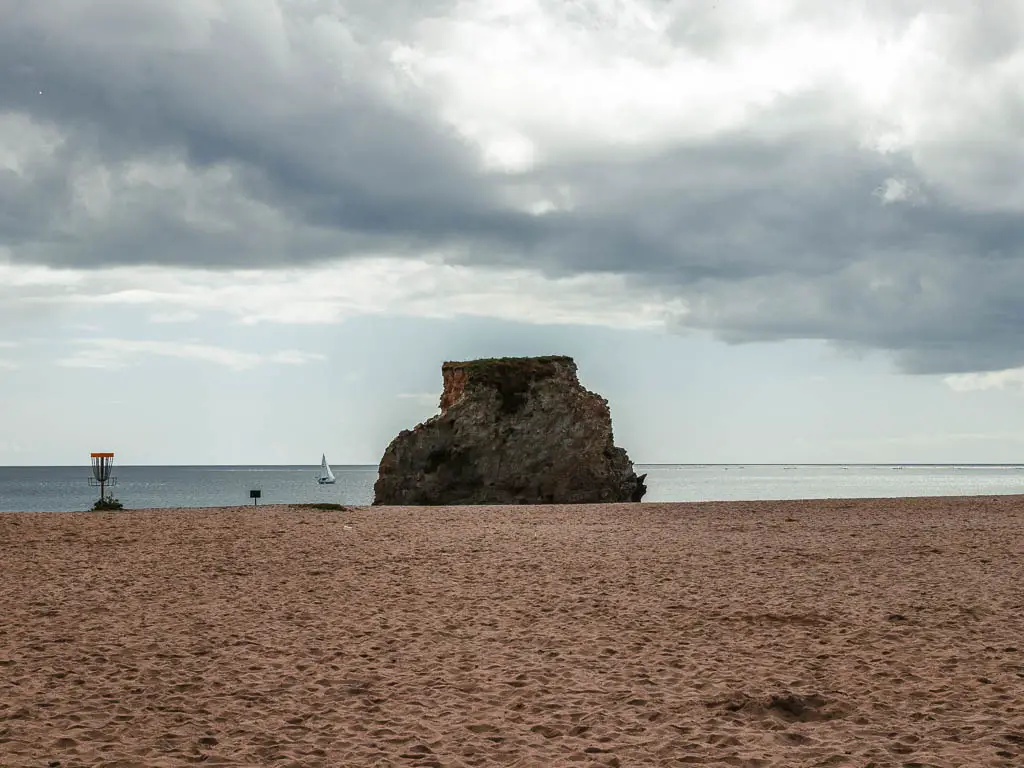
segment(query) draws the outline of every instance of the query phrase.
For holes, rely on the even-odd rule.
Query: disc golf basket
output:
[[[91,458],[92,476],[89,480],[90,486],[100,487],[100,496],[93,509],[121,509],[122,505],[106,493],[106,488],[117,484],[116,477],[112,476],[113,461],[114,453],[110,452],[94,452],[90,454]]]

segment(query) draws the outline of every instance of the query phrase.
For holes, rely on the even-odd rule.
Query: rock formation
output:
[[[380,463],[374,505],[511,504],[574,503],[640,501],[646,490],[644,475],[637,477],[625,450],[614,446],[608,401],[580,386],[576,364],[569,356],[491,359],[444,363],[440,413],[411,430],[403,430],[388,447]]]

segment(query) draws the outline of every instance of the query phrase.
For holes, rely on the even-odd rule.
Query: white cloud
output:
[[[948,387],[959,392],[981,391],[995,389],[1003,390],[1010,389],[1024,389],[1024,368],[1015,368],[998,371],[954,374],[944,377],[944,381]]]
[[[986,25],[998,10],[979,5],[944,3],[892,9],[794,2],[650,4],[628,0],[589,0],[557,4],[536,0],[500,3],[463,3],[454,15],[424,24],[420,37],[398,48],[391,58],[412,81],[434,95],[440,115],[478,149],[485,168],[513,142],[528,148],[533,164],[628,146],[650,151],[740,130],[768,136],[781,125],[765,118],[770,111],[808,96],[821,102],[814,120],[818,129],[835,131],[882,153],[908,151],[923,176],[966,203],[1024,208],[1024,179],[1008,173],[999,191],[991,189],[992,164],[1022,161],[1011,104],[1019,102],[1024,74],[1024,51],[1003,58],[990,66],[966,67],[960,49],[973,28]],[[786,121],[783,130],[801,126],[798,109]]]
[[[536,0],[461,5],[457,15],[432,22],[420,39],[392,56],[416,82],[433,91],[443,105],[442,114],[468,138],[479,145],[485,158],[506,141],[507,131],[545,147],[573,151],[589,145],[658,143],[703,137],[740,126],[782,97],[827,87],[842,87],[867,103],[885,107],[909,58],[906,38],[885,41],[878,28],[851,13],[812,13],[791,3],[728,4],[652,5],[626,0],[594,0],[558,5]]]
[[[8,259],[3,258],[6,254],[0,248],[0,300],[14,302],[21,296],[28,296],[15,289],[27,288],[36,290],[49,287],[59,290],[71,289],[75,286],[89,281],[90,276],[96,274],[81,270],[59,269],[50,267],[11,263]]]
[[[326,356],[321,353],[313,353],[294,350],[286,350],[269,355],[266,359],[270,362],[283,365],[303,365],[308,363],[326,360]]]
[[[55,305],[63,308],[109,306],[146,307],[155,322],[179,322],[213,314],[225,314],[243,324],[335,324],[355,316],[382,315],[442,318],[461,316],[487,317],[540,324],[577,324],[629,329],[658,329],[686,314],[684,301],[664,298],[649,290],[636,288],[623,276],[611,274],[550,278],[528,269],[491,269],[444,265],[434,260],[368,258],[301,270],[254,270],[222,272],[158,267],[123,267],[94,272],[37,268],[20,275],[18,291],[4,291],[4,274],[15,274],[14,267],[0,265],[0,298],[13,306]]]
[[[881,186],[874,191],[875,196],[879,197],[883,205],[904,202],[919,203],[923,200],[920,192],[913,183],[906,179],[890,177],[886,179]]]
[[[536,162],[536,153],[534,145],[531,141],[520,135],[513,134],[490,141],[487,146],[484,153],[484,163],[486,169],[511,174],[520,173],[530,170]]]
[[[112,338],[78,339],[80,349],[70,356],[58,361],[59,365],[70,367],[103,368],[124,368],[143,356],[156,356],[199,361],[223,366],[236,370],[244,370],[268,363],[295,365],[324,359],[323,355],[290,350],[264,355],[194,342],[132,340]]]

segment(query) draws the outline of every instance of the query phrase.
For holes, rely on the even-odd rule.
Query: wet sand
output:
[[[398,766],[1019,766],[1024,765],[1024,496],[887,500],[413,509],[368,507],[339,512],[279,507],[104,513],[0,513],[0,766]]]

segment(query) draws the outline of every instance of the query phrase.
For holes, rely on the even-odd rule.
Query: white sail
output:
[[[321,469],[321,473],[318,479],[318,483],[323,484],[330,484],[335,482],[335,477],[326,459],[325,454],[322,454]]]

